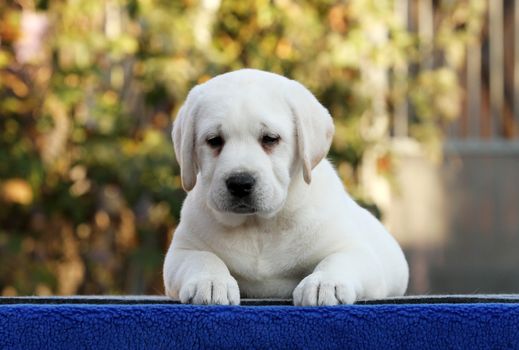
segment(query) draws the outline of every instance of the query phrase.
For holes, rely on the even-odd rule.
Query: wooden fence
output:
[[[485,17],[480,39],[466,47],[466,61],[459,73],[465,92],[461,117],[446,127],[447,138],[455,144],[479,141],[483,144],[495,145],[495,142],[508,144],[519,142],[519,0],[487,0]],[[422,42],[432,42],[438,26],[440,1],[430,0],[395,0],[396,11],[402,19],[407,19],[407,27],[418,34]],[[408,115],[407,108],[395,110],[394,136],[406,136]],[[421,64],[427,67],[433,67],[440,63],[434,61],[434,55],[430,55]]]

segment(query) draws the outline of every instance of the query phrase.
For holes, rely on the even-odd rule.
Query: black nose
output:
[[[232,175],[226,179],[226,186],[229,191],[233,196],[241,198],[250,195],[253,190],[254,185],[256,181],[253,176],[247,173],[240,173]]]

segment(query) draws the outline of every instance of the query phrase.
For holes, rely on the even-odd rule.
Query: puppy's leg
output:
[[[351,304],[360,299],[365,298],[378,298],[386,296],[387,290],[384,274],[376,256],[369,254],[369,251],[361,250],[363,251],[343,252],[335,253],[325,258],[317,265],[312,274],[303,279],[296,288],[293,293],[294,304],[302,306]]]
[[[166,294],[173,298],[179,298],[182,303],[205,304],[237,305],[240,301],[240,294],[237,282],[231,275],[224,262],[214,254],[206,251],[202,251],[181,249],[170,249],[167,254],[164,266],[164,279]]]

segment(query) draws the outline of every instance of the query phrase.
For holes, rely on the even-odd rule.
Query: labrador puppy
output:
[[[172,134],[176,156],[181,168],[182,186],[188,193],[182,208],[180,221],[165,259],[163,274],[166,294],[184,303],[203,304],[240,304],[240,297],[267,298],[292,298],[295,305],[323,305],[352,304],[355,300],[404,295],[408,281],[408,266],[399,245],[376,218],[352,200],[326,156],[334,133],[333,121],[328,112],[306,88],[299,83],[276,74],[250,69],[243,69],[215,77],[191,90],[175,121]]]

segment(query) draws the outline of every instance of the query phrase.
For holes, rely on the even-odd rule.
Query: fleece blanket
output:
[[[244,301],[241,306],[204,306],[182,305],[163,298],[86,298],[82,297],[62,298],[0,298],[0,349],[421,349],[519,349],[519,298],[512,296],[468,297],[449,297],[407,298],[378,301],[346,306],[322,307],[296,307],[289,305],[291,301]]]

